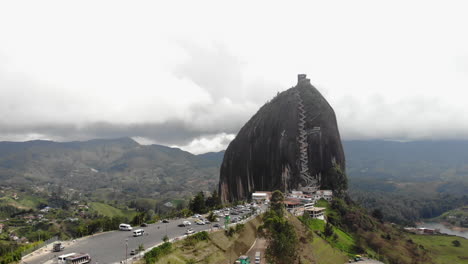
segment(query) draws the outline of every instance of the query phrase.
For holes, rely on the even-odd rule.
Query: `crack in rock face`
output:
[[[249,199],[252,192],[280,190],[284,192],[304,188],[311,190],[318,189],[329,189],[339,192],[344,191],[346,184],[329,184],[335,181],[346,181],[345,176],[335,177],[336,171],[345,172],[345,158],[334,111],[317,89],[310,84],[310,80],[301,74],[298,79],[297,85],[279,94],[260,108],[256,114],[243,126],[236,137],[230,144],[226,150],[220,172],[219,192],[223,202]]]

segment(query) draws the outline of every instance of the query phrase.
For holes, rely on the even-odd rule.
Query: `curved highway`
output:
[[[92,263],[106,264],[113,263],[119,263],[123,260],[131,257],[130,252],[135,249],[141,244],[147,249],[161,243],[163,238],[166,234],[171,239],[183,236],[188,227],[180,227],[178,226],[182,221],[187,220],[192,223],[190,227],[196,232],[211,229],[213,225],[217,223],[223,226],[223,219],[215,223],[204,225],[195,224],[196,218],[187,218],[185,219],[169,220],[169,223],[161,223],[151,224],[146,227],[133,227],[134,230],[140,228],[145,230],[145,235],[133,238],[133,232],[129,231],[114,231],[97,234],[77,240],[69,245],[65,244],[65,249],[60,252],[48,252],[34,256],[26,257],[22,263],[33,264],[39,264],[46,263],[48,264],[57,263],[57,256],[69,253],[88,253],[92,259]],[[232,217],[239,217],[248,213],[241,213],[243,214],[230,216]]]

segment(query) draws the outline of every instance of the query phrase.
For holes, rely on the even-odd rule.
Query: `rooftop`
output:
[[[318,212],[323,211],[327,209],[323,207],[308,207],[304,209],[307,211],[316,212]]]

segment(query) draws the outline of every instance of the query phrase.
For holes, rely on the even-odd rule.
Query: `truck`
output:
[[[239,257],[235,262],[235,264],[250,264],[250,260],[248,256],[243,255]]]
[[[53,252],[59,252],[63,250],[64,250],[64,246],[59,242],[57,242],[53,244]]]

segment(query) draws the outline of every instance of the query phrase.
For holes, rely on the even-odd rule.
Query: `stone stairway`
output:
[[[300,153],[300,176],[303,181],[304,187],[317,187],[317,180],[313,178],[310,174],[308,167],[309,160],[308,159],[308,133],[305,128],[306,120],[307,117],[302,98],[301,97],[299,91],[296,91],[295,95],[298,101],[298,107],[297,105],[298,115],[298,142]]]

